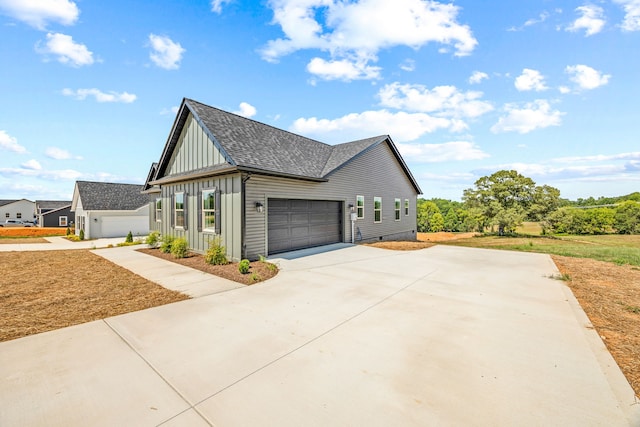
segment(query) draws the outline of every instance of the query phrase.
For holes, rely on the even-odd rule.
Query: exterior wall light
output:
[[[264,211],[264,205],[260,202],[256,202],[255,205],[256,211],[259,213],[263,213]]]

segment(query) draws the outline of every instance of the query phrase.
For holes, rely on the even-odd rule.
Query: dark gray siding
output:
[[[329,182],[314,182],[254,175],[247,181],[246,188],[247,211],[246,216],[246,241],[248,257],[253,258],[267,253],[267,216],[269,198],[290,198],[318,200],[333,200],[343,202],[343,234],[345,242],[351,242],[351,227],[348,204],[356,204],[356,195],[365,196],[364,218],[356,221],[356,240],[375,240],[416,236],[416,207],[417,193],[387,144],[383,143],[370,149],[330,175]],[[382,197],[382,222],[374,224],[373,213],[373,196]],[[401,213],[400,220],[396,222],[394,207],[395,198],[401,198]],[[264,213],[258,213],[254,207],[256,202],[263,203],[266,209]],[[409,199],[409,216],[404,213],[404,199]]]
[[[51,212],[45,213],[41,215],[42,223],[38,226],[45,227],[60,227],[59,222],[59,218],[62,216],[67,216],[67,225],[62,227],[68,227],[75,219],[75,215],[71,213],[71,206],[60,210],[56,210]]]

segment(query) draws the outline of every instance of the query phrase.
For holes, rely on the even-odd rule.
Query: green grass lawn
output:
[[[471,247],[510,250],[533,252],[592,259],[615,263],[621,265],[625,264],[640,266],[640,235],[601,235],[589,236],[557,236],[552,238],[540,236],[528,237],[514,237],[482,236],[443,242],[442,244]]]

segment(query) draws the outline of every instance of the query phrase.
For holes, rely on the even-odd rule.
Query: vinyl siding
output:
[[[288,198],[343,201],[343,234],[345,242],[351,242],[351,225],[348,204],[356,205],[356,195],[362,195],[365,199],[364,218],[356,221],[356,240],[379,240],[403,234],[415,237],[416,225],[416,207],[417,193],[390,149],[387,143],[382,143],[365,152],[328,176],[330,182],[313,182],[283,178],[254,175],[246,182],[246,235],[247,257],[252,258],[267,254],[267,219],[269,198]],[[410,199],[409,216],[405,216],[403,211],[399,222],[395,220],[394,202],[396,198]],[[374,223],[373,196],[382,197],[382,222]],[[256,202],[262,202],[266,208],[264,213],[258,213],[254,207]]]
[[[204,131],[198,124],[193,117],[189,114],[169,163],[167,175],[173,175],[227,162],[224,157]]]
[[[242,255],[242,245],[241,212],[242,208],[241,185],[241,178],[240,174],[225,176],[163,186],[161,194],[162,200],[162,219],[160,223],[156,223],[156,228],[164,235],[172,235],[176,237],[185,237],[189,243],[189,248],[202,253],[208,249],[210,239],[216,237],[214,233],[198,231],[199,215],[199,199],[198,194],[204,189],[215,188],[220,191],[220,206],[215,208],[220,210],[221,231],[220,236],[222,245],[226,247],[228,257],[238,261]],[[172,219],[173,211],[172,196],[177,192],[185,192],[186,217],[187,225],[186,230],[172,226]]]

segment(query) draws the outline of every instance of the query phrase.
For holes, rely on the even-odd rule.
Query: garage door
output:
[[[342,202],[309,200],[283,199],[268,199],[268,250],[269,254],[342,242]]]
[[[101,237],[123,237],[127,235],[130,230],[134,236],[139,235],[146,235],[149,231],[149,219],[145,216],[125,216],[117,217],[119,216],[105,217],[100,218],[101,224]]]

